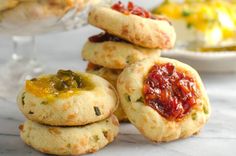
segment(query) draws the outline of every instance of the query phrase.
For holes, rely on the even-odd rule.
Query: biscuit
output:
[[[146,137],[151,140],[157,142],[163,142],[175,140],[181,138],[185,138],[190,136],[199,132],[201,128],[205,125],[210,115],[211,110],[208,98],[205,89],[201,80],[197,72],[191,67],[185,64],[178,61],[172,59],[162,58],[155,59],[149,58],[133,64],[125,69],[120,75],[117,82],[117,90],[119,94],[122,106],[122,107],[127,115],[130,122],[135,125],[140,132]],[[178,72],[183,73],[187,75],[193,79],[198,89],[197,94],[198,94],[197,98],[196,103],[188,113],[182,118],[178,120],[170,120],[162,115],[152,107],[146,103],[146,98],[147,98],[144,94],[144,82],[146,82],[146,76],[154,65],[162,65],[168,63],[172,63]],[[162,94],[164,95],[156,99],[156,101],[161,101],[163,97],[168,96],[168,94]],[[157,94],[161,90],[157,89],[152,91]],[[161,82],[156,79],[157,83],[164,87]],[[161,71],[164,73],[165,73],[165,71]],[[176,85],[175,87],[178,89]]]
[[[160,55],[160,50],[156,49],[150,49],[144,48],[127,43],[123,42],[119,42],[109,41],[98,43],[87,41],[87,42],[83,48],[82,53],[82,57],[86,60],[94,64],[95,64],[106,67],[107,68],[118,69],[122,69],[126,67],[128,65],[148,57],[159,57]]]
[[[132,43],[143,47],[150,48],[170,49],[174,46],[176,38],[174,27],[166,20],[162,18],[164,17],[159,17],[155,19],[145,18],[136,15],[130,14],[124,14],[112,9],[112,8],[100,6],[99,7],[95,7],[89,12],[88,21],[90,24],[102,29],[107,32],[114,35],[126,40]]]
[[[28,120],[23,124],[19,126],[20,131],[20,135],[23,141],[28,145],[41,152],[49,154],[62,155],[77,155],[96,152],[104,147],[108,144],[112,142],[117,135],[119,130],[119,124],[117,118],[113,115],[107,119],[91,124],[83,126],[71,127],[57,127],[42,125],[32,121]]]
[[[91,63],[89,63],[87,67],[86,72],[88,72],[99,76],[102,77],[108,81],[114,86],[116,87],[117,79],[119,75],[122,71],[123,70],[110,69],[95,65]],[[114,113],[120,122],[124,121],[128,121],[128,119],[120,103],[119,105],[115,112]]]
[[[106,118],[112,114],[116,109],[119,103],[118,99],[117,94],[114,87],[108,82],[104,79],[98,76],[92,74],[76,72],[80,79],[82,85],[81,87],[64,90],[59,92],[55,89],[57,84],[53,84],[55,80],[55,75],[46,75],[27,81],[25,86],[20,92],[17,99],[18,105],[23,114],[29,119],[33,121],[49,125],[62,126],[74,126],[87,124],[102,120]],[[71,73],[76,74],[71,71],[62,71]],[[64,80],[62,84],[66,83]]]
[[[6,10],[12,8],[14,8],[16,6],[18,6],[16,5],[20,2],[17,0],[1,0],[0,3],[0,11]]]

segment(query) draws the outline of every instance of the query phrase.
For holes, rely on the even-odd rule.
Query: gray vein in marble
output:
[[[10,134],[4,133],[0,133],[0,136],[15,136],[19,137],[19,134]]]

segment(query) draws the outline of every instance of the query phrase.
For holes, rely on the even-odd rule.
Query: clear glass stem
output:
[[[14,51],[12,55],[12,59],[15,61],[23,60],[27,62],[28,62],[33,59],[34,59],[35,51],[35,37],[31,36],[23,36],[25,37],[21,36],[20,37],[18,36],[13,36],[12,38],[14,47]]]
[[[23,85],[26,79],[30,79],[33,77],[38,76],[41,72],[42,74],[42,69],[40,65],[37,63],[35,55],[35,37],[29,36],[14,36],[13,38],[12,36],[13,44],[13,49],[14,51],[12,55],[12,59],[5,65],[0,68],[0,97],[3,98],[7,99],[10,101],[15,101],[15,98],[18,91]]]
[[[18,82],[18,84],[22,84],[22,83],[25,79],[29,79],[35,76],[42,71],[42,69],[38,64],[36,61],[35,52],[36,51],[35,46],[35,37],[31,36],[13,36],[12,38],[14,47],[14,51],[12,55],[12,60],[10,61],[8,74],[9,72],[8,76],[10,75],[17,78]]]

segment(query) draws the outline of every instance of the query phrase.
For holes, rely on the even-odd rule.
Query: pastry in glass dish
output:
[[[67,25],[73,25],[73,19],[76,24],[76,16],[80,13],[89,5],[93,5],[98,3],[100,1],[82,0],[11,0],[7,1],[0,1],[0,27],[1,25],[0,33],[5,34],[9,33],[11,34],[18,35],[25,34],[29,35],[32,33],[38,33],[47,32],[55,29],[58,27],[66,29],[66,27],[71,27]],[[23,27],[24,29],[18,31],[19,26]]]

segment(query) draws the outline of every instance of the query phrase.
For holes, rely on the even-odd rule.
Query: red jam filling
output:
[[[87,66],[87,69],[90,70],[98,70],[102,68],[102,66],[97,65],[90,62],[89,62]]]
[[[146,78],[144,82],[144,86],[143,91],[144,95],[145,103],[154,109],[160,114],[164,117],[169,120],[178,120],[182,118],[191,111],[192,107],[197,104],[197,100],[199,96],[199,93],[194,79],[190,77],[183,73],[177,71],[174,65],[170,63],[160,65],[154,65],[151,69]]]
[[[100,33],[100,34],[93,36],[92,35],[89,39],[90,42],[94,42],[97,43],[109,41],[118,42],[126,42],[126,41],[120,38],[115,36],[108,33]]]
[[[114,4],[112,7],[112,9],[113,9],[120,12],[128,15],[131,14],[146,18],[152,18],[153,20],[153,17],[151,13],[143,8],[138,6],[134,5],[135,4],[131,2],[130,1],[126,7],[122,2],[118,1],[120,2]]]

